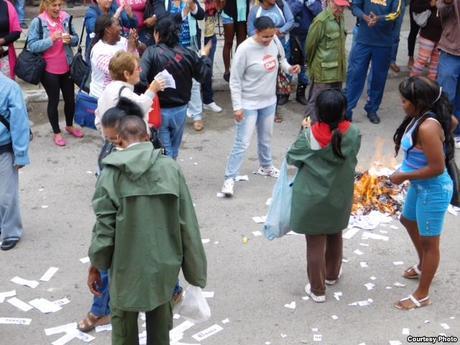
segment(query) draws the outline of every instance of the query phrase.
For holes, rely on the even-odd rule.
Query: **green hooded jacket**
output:
[[[287,157],[288,164],[294,165],[299,169],[293,184],[290,226],[297,233],[312,235],[322,235],[333,234],[343,230],[348,226],[353,200],[355,168],[357,163],[357,155],[360,148],[361,136],[358,128],[351,125],[347,132],[342,136],[341,150],[346,159],[344,160],[335,155],[330,144],[323,149],[319,146],[309,129],[303,131],[288,152]]]
[[[310,78],[316,83],[327,83],[344,82],[346,78],[346,61],[345,42],[346,36],[343,17],[338,21],[329,7],[315,17],[307,35],[306,48],[307,62]]]
[[[93,207],[96,217],[89,254],[91,264],[100,270],[110,270],[110,294],[112,307],[126,311],[150,311],[170,300],[181,268],[186,280],[192,285],[205,288],[207,265],[197,220],[190,194],[183,175],[177,163],[154,149],[150,142],[137,144],[125,150],[112,153],[103,160],[104,168],[97,182],[96,189],[93,199]]]

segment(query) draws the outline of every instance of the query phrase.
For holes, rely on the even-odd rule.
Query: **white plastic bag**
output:
[[[175,312],[179,314],[185,318],[195,323],[198,323],[206,321],[210,318],[211,314],[210,308],[204,296],[201,288],[191,285],[185,290],[183,299],[181,303],[177,306]]]

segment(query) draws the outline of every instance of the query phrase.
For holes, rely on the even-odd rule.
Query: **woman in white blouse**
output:
[[[148,115],[152,107],[153,101],[158,91],[164,91],[165,82],[162,80],[153,80],[144,94],[139,95],[134,92],[134,87],[140,80],[140,73],[139,58],[131,53],[119,51],[112,58],[109,63],[108,68],[112,80],[105,88],[98,100],[98,105],[95,114],[95,125],[100,130],[100,122],[102,117],[107,110],[115,106],[118,102],[120,96],[128,98],[140,106],[144,114],[144,120],[148,123]]]

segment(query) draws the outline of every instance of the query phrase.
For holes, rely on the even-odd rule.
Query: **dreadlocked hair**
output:
[[[106,29],[110,27],[114,21],[118,20],[118,19],[114,17],[110,17],[109,15],[102,15],[98,17],[96,21],[95,26],[94,36],[91,41],[90,50],[92,50],[92,49],[97,42],[103,38]]]
[[[343,154],[341,148],[342,138],[342,134],[339,130],[339,125],[344,119],[347,106],[347,100],[345,96],[341,91],[334,89],[329,89],[321,92],[318,96],[315,104],[318,116],[318,121],[328,124],[332,133],[332,138],[331,142],[333,153],[342,160],[346,158]]]
[[[411,77],[402,81],[399,86],[399,91],[402,97],[412,103],[419,115],[419,119],[415,125],[412,135],[412,145],[408,150],[408,152],[415,146],[420,125],[429,117],[436,119],[441,124],[445,138],[444,147],[446,162],[454,157],[454,140],[451,129],[452,123],[451,115],[452,113],[452,106],[447,97],[440,87],[437,82],[431,80],[425,77]],[[395,146],[395,154],[398,154],[404,134],[413,120],[411,116],[406,116],[394,134],[393,139]]]

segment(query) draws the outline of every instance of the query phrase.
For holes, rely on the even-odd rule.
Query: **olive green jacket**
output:
[[[354,179],[358,152],[360,147],[361,137],[359,130],[352,125],[343,136],[341,146],[342,152],[346,159],[342,159],[334,155],[331,144],[321,149],[309,129],[303,131],[288,152],[287,157],[288,164],[294,165],[299,169],[293,184],[290,226],[295,232],[303,234],[314,235],[334,234],[346,228],[348,224],[353,201]]]
[[[93,207],[96,217],[89,254],[91,264],[100,270],[110,270],[110,293],[112,307],[127,311],[149,311],[171,300],[173,290],[181,267],[185,278],[191,285],[205,287],[207,265],[197,220],[189,191],[182,173],[177,163],[154,149],[150,142],[137,144],[125,150],[112,153],[103,160],[104,168],[98,180],[93,200]]]
[[[344,82],[346,78],[346,65],[345,42],[346,36],[343,17],[338,22],[329,7],[316,16],[309,30],[307,37],[306,50],[308,70],[311,79],[316,83],[327,83]]]

